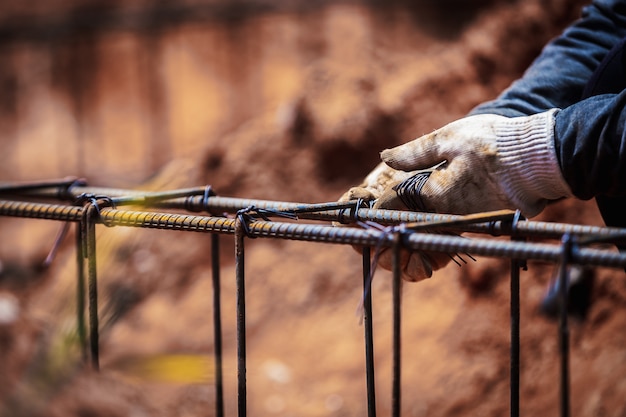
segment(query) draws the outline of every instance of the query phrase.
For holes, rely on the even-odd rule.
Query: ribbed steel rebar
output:
[[[401,237],[398,233],[394,233],[392,237],[392,254],[393,258],[392,265],[392,272],[393,276],[392,285],[392,387],[391,391],[392,407],[392,417],[400,417],[401,413],[401,316],[401,290],[402,286],[400,254],[402,245],[401,241]]]
[[[520,395],[520,268],[520,261],[516,259],[512,259],[510,263],[510,357],[510,417],[519,417],[520,409],[520,405],[519,401]]]
[[[370,279],[371,275],[371,248],[365,247],[362,252],[363,291],[363,319],[365,343],[366,381],[367,403],[367,408],[368,412],[367,417],[376,417],[375,375],[374,356],[373,318],[372,303],[371,283]]]
[[[84,193],[120,198],[120,204],[129,204],[133,202],[139,206],[180,209],[196,212],[206,212],[214,214],[233,213],[247,207],[253,206],[259,209],[272,210],[278,212],[297,212],[300,219],[331,221],[340,221],[348,216],[361,221],[372,221],[384,224],[391,224],[421,222],[452,222],[460,220],[463,216],[376,209],[360,208],[355,212],[351,209],[332,209],[337,203],[314,204],[214,196],[207,198],[203,194],[207,187],[197,187],[161,192],[145,192],[134,190],[84,186],[78,183],[67,188],[60,189],[56,187],[29,189],[21,189],[18,195],[50,199],[75,198]],[[510,222],[496,221],[461,225],[455,227],[451,230],[502,235],[515,234],[521,236],[560,239],[564,234],[593,236],[618,239],[626,242],[626,230],[617,228],[534,221],[519,221],[513,231]],[[2,187],[0,187],[0,195],[7,195],[2,193]]]
[[[214,278],[214,312],[216,353],[217,415],[223,414],[221,383],[221,320],[219,316],[219,250],[217,233],[233,234],[235,238],[237,297],[238,385],[238,415],[246,416],[246,354],[244,237],[262,237],[364,246],[368,249],[363,253],[364,300],[366,327],[366,365],[369,416],[375,415],[372,329],[371,324],[371,294],[369,290],[369,247],[393,247],[393,322],[392,415],[399,416],[401,411],[401,305],[400,248],[511,258],[511,417],[519,414],[519,272],[525,260],[537,260],[561,263],[560,285],[561,310],[559,328],[561,367],[561,416],[569,416],[569,346],[567,320],[566,295],[567,265],[574,264],[626,268],[626,254],[607,249],[594,249],[582,246],[595,240],[626,241],[626,229],[539,222],[518,221],[519,215],[511,216],[509,212],[495,212],[464,216],[457,216],[361,208],[358,202],[310,204],[216,197],[208,186],[154,193],[86,187],[75,180],[34,185],[0,186],[0,195],[17,194],[34,197],[72,200],[84,193],[89,193],[84,207],[30,202],[0,200],[0,215],[17,217],[45,219],[78,223],[77,244],[79,250],[78,310],[79,332],[84,326],[84,280],[83,263],[86,258],[89,275],[89,306],[91,357],[94,368],[98,369],[98,330],[95,249],[95,223],[110,225],[212,233],[212,258]],[[312,224],[263,221],[257,219],[286,213],[295,214],[301,219],[333,221],[374,221],[380,224],[402,224],[395,227],[365,229]],[[236,219],[221,217],[115,209],[105,206],[134,205],[213,213],[238,213]],[[465,238],[453,235],[421,232],[451,226],[461,231],[511,235],[512,241],[491,238]],[[529,236],[562,237],[562,244],[530,243],[520,239]],[[81,343],[85,349],[83,333]]]
[[[53,204],[46,204],[18,201],[14,201],[0,200],[0,215],[15,217],[43,219],[47,220],[70,221],[75,222],[80,220],[83,211],[82,207]]]
[[[88,283],[88,307],[89,317],[90,343],[91,361],[93,369],[99,370],[99,334],[98,301],[97,271],[96,256],[96,232],[95,228],[97,221],[97,210],[94,205],[90,204],[84,208],[83,213],[82,227],[84,251],[84,256],[87,261]]]
[[[215,388],[215,417],[224,417],[223,368],[222,337],[221,300],[221,283],[220,252],[219,235],[215,234],[211,234],[211,254],[212,276],[213,300],[213,316],[214,338]]]
[[[77,279],[76,288],[77,304],[76,308],[77,318],[77,330],[83,361],[87,362],[88,357],[87,334],[85,319],[85,296],[86,292],[84,264],[83,241],[83,237],[80,223],[76,223],[75,232],[76,257],[77,267]]]
[[[244,417],[247,415],[246,351],[246,321],[245,288],[245,245],[244,240],[245,234],[242,219],[237,218],[234,225],[235,245],[236,294],[237,328],[237,369],[238,391],[238,417]]]
[[[413,250],[426,250],[450,253],[470,253],[479,256],[559,262],[562,256],[560,246],[547,243],[531,243],[481,238],[465,238],[456,236],[414,232],[403,233],[403,247]],[[336,227],[314,224],[254,221],[248,225],[249,233],[254,236],[306,241],[367,246],[374,247],[379,244],[385,247],[392,247],[392,239],[383,232],[349,227]],[[112,226],[142,227],[161,229],[230,234],[234,234],[235,220],[227,218],[168,213],[148,212],[103,208],[100,214],[100,221]],[[83,208],[47,204],[6,201],[0,200],[0,215],[66,221],[79,221]],[[572,256],[571,263],[576,264],[622,268],[626,268],[626,253],[590,248],[579,248]]]
[[[562,244],[562,263],[558,279],[559,281],[559,291],[560,307],[559,316],[558,335],[560,355],[560,405],[561,417],[570,417],[569,370],[569,337],[568,314],[568,296],[567,292],[568,280],[569,261],[575,251],[573,238],[568,233],[563,237]]]

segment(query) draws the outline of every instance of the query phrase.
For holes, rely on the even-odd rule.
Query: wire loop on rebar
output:
[[[203,211],[212,214],[209,204],[209,199],[217,195],[214,191],[211,185],[207,185],[198,190],[202,190],[200,205],[198,210],[193,203],[194,199],[198,194],[194,193],[188,193],[184,198],[183,208],[188,211],[194,211],[198,212]],[[168,197],[162,201],[164,201],[173,199],[172,195]]]
[[[341,224],[353,224],[359,222],[358,215],[358,210],[365,207],[368,207],[368,203],[362,198],[361,198],[343,203],[343,207],[340,205],[321,207],[320,206],[318,212],[333,210],[339,208],[337,216],[337,222]],[[304,212],[304,209],[299,211]],[[348,213],[346,216],[346,212]]]
[[[257,237],[252,235],[249,228],[248,223],[254,220],[250,213],[251,213],[257,209],[253,206],[249,206],[249,207],[241,209],[236,213],[236,220],[240,223],[244,234],[248,237],[253,239]],[[263,217],[269,221],[267,216]]]
[[[209,210],[209,198],[216,195],[211,186],[207,185],[204,192],[202,201],[203,209],[208,212]]]
[[[94,209],[99,221],[104,225],[108,227],[113,227],[113,224],[109,224],[106,220],[102,219],[101,212],[103,208],[109,207],[116,210],[117,206],[115,200],[111,197],[104,195],[99,195],[84,193],[75,198],[75,204],[87,207],[88,212],[92,206]]]
[[[254,221],[257,217],[262,219],[267,222],[270,222],[270,215],[287,218],[294,220],[297,220],[297,216],[293,213],[285,211],[281,211],[269,209],[264,209],[258,208],[252,205],[237,211],[236,217],[241,223],[246,236],[253,239],[257,237],[251,231],[249,224]]]

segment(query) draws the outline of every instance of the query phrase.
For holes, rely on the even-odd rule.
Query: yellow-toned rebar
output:
[[[423,250],[453,253],[469,253],[480,256],[560,262],[561,258],[560,244],[522,242],[480,238],[469,239],[457,236],[415,232],[410,230],[403,233],[403,247],[412,250]],[[251,236],[375,247],[379,245],[389,248],[393,242],[383,231],[348,227],[337,227],[315,224],[272,222],[252,220],[248,224],[248,232]],[[104,208],[100,212],[100,222],[110,226],[142,227],[147,228],[227,234],[235,234],[235,220],[227,218],[168,213],[150,212]],[[83,208],[39,203],[24,203],[0,200],[0,215],[8,216],[70,221],[79,221]],[[620,268],[626,268],[626,254],[614,251],[588,248],[580,248],[572,256],[572,263]]]

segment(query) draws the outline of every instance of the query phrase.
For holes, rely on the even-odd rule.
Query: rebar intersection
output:
[[[77,287],[78,306],[77,310],[78,331],[85,357],[90,356],[93,368],[99,368],[95,224],[211,233],[214,298],[214,328],[216,372],[216,415],[223,417],[222,346],[219,280],[218,234],[233,234],[235,241],[237,296],[238,394],[238,416],[246,416],[245,260],[244,247],[246,238],[262,237],[328,243],[357,245],[366,248],[363,252],[364,307],[368,416],[376,416],[374,377],[371,294],[368,290],[370,278],[370,248],[387,247],[393,251],[393,345],[392,416],[399,416],[401,408],[400,320],[401,286],[399,255],[401,249],[434,251],[511,259],[511,416],[519,416],[519,271],[528,259],[561,264],[561,288],[567,287],[567,265],[601,266],[626,269],[626,254],[604,247],[588,247],[594,243],[626,243],[626,229],[527,221],[520,219],[519,213],[504,211],[463,216],[371,209],[361,201],[312,204],[218,197],[209,186],[161,192],[147,192],[89,187],[81,180],[67,179],[33,184],[0,184],[0,212],[2,216],[44,219],[76,223],[78,272]],[[569,416],[569,397],[567,309],[562,307],[559,324],[559,337],[561,349],[561,388],[560,407],[562,416]],[[88,273],[89,355],[84,324],[85,261]],[[335,227],[310,221],[364,224],[375,222],[385,226],[377,228]],[[491,236],[467,238],[452,234],[434,234],[440,231],[460,233],[473,232]],[[558,243],[528,242],[525,238],[559,239]],[[561,305],[566,306],[567,294],[561,290]],[[173,212],[142,211],[146,209],[177,210]],[[63,204],[51,204],[50,199],[70,202]],[[497,239],[493,236],[510,236],[511,240]],[[183,212],[206,213],[210,216],[189,214]],[[273,218],[286,218],[288,221],[272,221]]]

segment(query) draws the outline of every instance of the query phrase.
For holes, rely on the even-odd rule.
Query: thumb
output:
[[[410,171],[429,168],[441,162],[446,158],[440,154],[439,147],[436,139],[438,131],[436,131],[404,144],[390,149],[383,150],[380,155],[382,160],[389,166],[394,169],[405,171]]]

